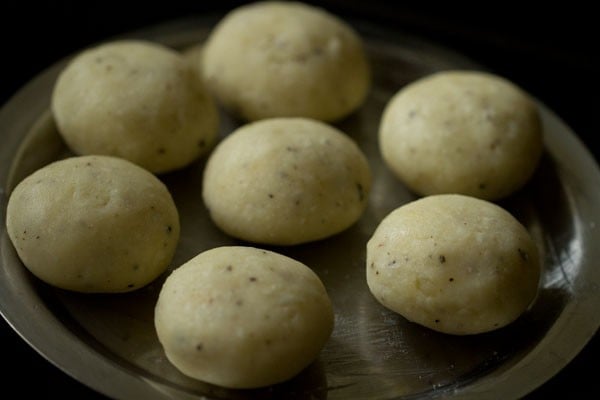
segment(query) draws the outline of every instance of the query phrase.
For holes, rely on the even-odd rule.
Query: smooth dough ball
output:
[[[111,155],[127,159],[155,173],[162,173],[186,166],[206,152],[216,137],[218,126],[218,114],[215,104],[195,70],[182,55],[159,44],[149,42],[126,40],[106,43],[78,54],[61,73],[55,85],[52,95],[51,107],[59,131],[69,147],[78,155],[98,154]]]
[[[329,338],[333,328],[333,314],[331,302],[322,283],[316,274],[304,264],[277,253],[250,247],[226,246],[205,251],[175,270],[167,279],[161,290],[155,311],[155,325],[159,339],[170,362],[184,374],[209,383],[232,388],[254,388],[267,386],[290,379],[314,361]]]
[[[207,42],[203,59],[202,69],[207,83],[215,95],[227,109],[247,120],[254,120],[273,117],[305,117],[328,121],[340,119],[354,111],[363,103],[370,87],[370,69],[361,38],[347,23],[319,8],[300,3],[268,2],[260,2],[239,7],[231,12],[214,28]]]
[[[41,168],[20,182],[11,193],[7,208],[7,232],[22,262],[37,277],[50,284],[65,289],[81,292],[127,292],[144,286],[160,275],[170,263],[178,242],[180,226],[177,209],[169,192],[164,184],[148,171],[128,161],[108,156],[79,156],[58,161]]]
[[[342,132],[322,122],[300,118],[276,118],[254,122],[239,128],[219,144],[209,158],[204,174],[203,199],[215,224],[231,236],[252,242],[280,245],[293,245],[325,238],[345,230],[360,218],[366,207],[371,184],[370,170],[366,158],[358,146]]]
[[[380,149],[385,163],[410,189],[421,195],[457,193],[489,200],[496,200],[508,196],[521,187],[530,179],[539,161],[543,147],[542,128],[536,103],[525,93],[509,81],[487,73],[471,71],[447,71],[431,75],[414,82],[400,90],[390,101],[384,110],[379,131]]]
[[[526,310],[536,296],[541,267],[536,245],[525,227],[503,208],[484,200],[462,195],[433,195],[404,205],[390,213],[380,224],[367,244],[367,258],[366,273],[368,286],[374,296],[382,305],[412,321],[438,331],[458,335],[473,334],[494,330],[512,322]]]

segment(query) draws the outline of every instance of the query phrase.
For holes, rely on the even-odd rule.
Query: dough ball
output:
[[[179,222],[177,209],[165,185],[149,172],[134,164],[122,159],[106,156],[81,156],[58,161],[39,169],[18,184],[10,196],[7,208],[7,231],[23,264],[36,276],[49,284],[65,289],[82,292],[126,292],[142,287],[160,275],[171,261],[179,238]]]
[[[528,231],[508,212],[495,204],[468,196],[451,194],[429,196],[402,206],[390,213],[380,224],[367,245],[367,283],[374,297],[384,306],[400,314],[409,320],[441,332],[462,335],[490,331],[509,324],[525,311],[537,294],[541,266],[536,246]]]
[[[254,120],[273,117],[305,117],[328,121],[340,119],[357,109],[364,101],[370,86],[370,71],[362,40],[354,30],[343,21],[319,8],[301,3],[269,2],[259,2],[239,7],[231,12],[215,27],[206,44],[202,68],[208,85],[225,107],[246,120]]]
[[[457,193],[495,201],[509,195],[524,185],[532,175],[539,161],[543,148],[542,129],[537,106],[529,96],[513,84],[500,77],[481,72],[461,71],[448,71],[431,75],[406,86],[391,99],[384,111],[380,127],[380,149],[384,160],[390,169],[412,190],[421,195]]]
[[[204,174],[203,198],[213,220],[217,226],[230,235],[251,242],[281,245],[293,245],[325,238],[346,229],[360,218],[366,207],[371,184],[370,170],[366,158],[356,144],[342,132],[321,122],[299,118],[274,118],[251,123],[239,128],[219,144],[209,158]]]
[[[78,155],[100,154],[117,156],[133,162],[156,174],[184,167],[205,153],[216,137],[218,126],[218,116],[215,104],[192,67],[181,54],[155,43],[139,41],[115,41],[98,46],[78,54],[61,73],[53,89],[51,106],[59,131],[69,147]]]
[[[227,246],[205,251],[178,268],[169,276],[161,290],[155,311],[155,324],[158,336],[167,357],[182,373],[203,381],[229,388],[254,388],[267,386],[290,379],[310,364],[318,355],[330,336],[333,328],[333,314],[331,302],[321,281],[313,271],[303,264],[280,254],[251,247]]]

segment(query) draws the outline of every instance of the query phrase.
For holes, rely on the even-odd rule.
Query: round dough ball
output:
[[[541,267],[536,245],[527,230],[507,211],[492,203],[468,196],[448,194],[429,196],[402,206],[390,213],[380,224],[367,244],[367,281],[370,291],[381,304],[412,321],[438,331],[458,335],[473,334],[494,330],[512,322],[527,309],[537,293]]]
[[[194,69],[179,53],[155,43],[129,40],[110,42],[87,50],[77,55],[60,74],[52,94],[51,108],[60,133],[70,148],[78,155],[98,154],[111,155],[127,159],[155,173],[162,173],[186,166],[205,153],[216,137],[218,126],[218,116],[216,106]]]
[[[386,164],[410,189],[421,195],[457,193],[495,201],[509,195],[524,185],[532,175],[539,161],[543,147],[542,128],[537,106],[529,96],[513,84],[500,77],[485,73],[470,71],[448,71],[431,75],[406,86],[391,99],[384,111],[381,122],[379,135],[381,153]]]
[[[19,183],[10,195],[7,208],[7,232],[22,262],[37,277],[54,286],[78,292],[127,292],[144,286],[160,275],[170,263],[178,241],[180,229],[177,209],[165,185],[148,171],[126,160],[107,156],[80,156],[57,161],[38,170]]]
[[[346,229],[360,218],[366,207],[371,184],[370,170],[366,158],[356,144],[342,132],[321,122],[299,118],[276,118],[254,122],[239,128],[219,144],[209,158],[204,174],[203,198],[213,220],[217,226],[230,235],[251,242],[281,245],[293,245],[325,238]]]
[[[246,120],[254,120],[273,117],[305,117],[328,121],[340,119],[357,109],[364,101],[370,86],[370,71],[362,40],[354,30],[343,21],[319,8],[300,3],[260,2],[239,7],[231,12],[215,27],[206,44],[202,68],[206,81],[213,92],[226,108]]]
[[[167,357],[182,373],[203,381],[229,388],[254,388],[267,386],[290,379],[311,363],[317,356],[329,338],[333,328],[333,314],[331,302],[321,281],[313,271],[303,264],[280,254],[251,247],[225,246],[205,251],[175,270],[167,279],[161,290],[155,311],[155,324],[158,336]]]

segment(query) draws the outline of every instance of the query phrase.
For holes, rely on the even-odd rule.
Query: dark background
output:
[[[598,128],[598,45],[595,38],[599,32],[591,7],[572,1],[527,8],[527,2],[481,2],[477,3],[441,2],[340,1],[313,2],[341,16],[362,18],[417,35],[458,51],[511,80],[541,100],[569,125],[598,160],[600,146],[593,142]],[[96,2],[48,1],[40,4],[23,1],[0,1],[0,104],[4,104],[24,84],[54,62],[84,47],[111,36],[172,19],[217,10],[226,10],[242,3],[238,1],[209,2],[168,0],[157,4],[151,2],[111,1]],[[31,398],[41,393],[69,398],[104,398],[64,374],[36,353],[1,319],[0,324],[0,348],[3,360],[2,390],[6,393],[16,393],[18,398]],[[600,387],[597,382],[596,362],[599,354],[597,334],[584,350],[554,378],[526,398],[532,400],[560,397],[579,398],[600,398]]]

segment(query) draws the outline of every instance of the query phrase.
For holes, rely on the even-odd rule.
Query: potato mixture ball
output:
[[[133,162],[155,173],[161,173],[181,168],[189,164],[206,152],[216,137],[218,126],[218,114],[215,104],[194,69],[182,55],[157,43],[131,40],[124,40],[105,43],[76,55],[59,76],[52,94],[51,108],[59,131],[69,147],[78,155],[101,154],[121,157]]]
[[[304,264],[277,253],[250,247],[236,246],[224,246],[205,251],[172,272],[161,289],[155,312],[155,325],[160,342],[169,361],[184,374],[203,381],[229,388],[254,388],[267,386],[290,379],[314,361],[332,333],[334,319],[331,302],[319,277]]]
[[[375,298],[384,306],[400,314],[409,320],[441,332],[460,335],[480,333],[500,328],[512,322],[529,307],[537,293],[541,267],[536,245],[525,227],[503,208],[487,201],[467,196],[447,194],[429,196],[401,206],[384,218],[368,242],[366,273],[368,286]]]
[[[327,121],[338,120],[356,110],[364,101],[370,86],[370,68],[361,38],[348,24],[322,9],[298,2],[258,2],[237,8],[224,17],[211,32],[206,45],[201,69],[211,90],[225,107],[242,118],[250,121],[273,117],[304,117]]]
[[[7,208],[7,232],[23,264],[41,280],[60,288],[81,292],[126,292],[140,288],[158,277],[170,263],[179,239],[179,221],[178,212],[171,196],[165,185],[148,171],[126,160],[107,156],[79,156],[57,161],[38,170],[19,183],[10,195]]]
[[[211,154],[204,172],[203,191],[204,201],[215,224],[231,236],[252,242],[279,245],[293,245],[325,238],[345,230],[359,219],[366,208],[371,185],[370,169],[365,156],[355,142],[340,131],[324,123],[304,118],[275,118],[262,120],[242,126],[221,142]]]
[[[382,116],[379,134],[379,142],[381,153],[386,164],[411,190],[421,195],[449,193],[459,193],[489,200],[496,200],[507,196],[523,186],[531,177],[539,161],[543,148],[542,128],[536,103],[524,92],[509,81],[491,74],[473,71],[444,71],[418,80],[402,88],[388,103]]]

